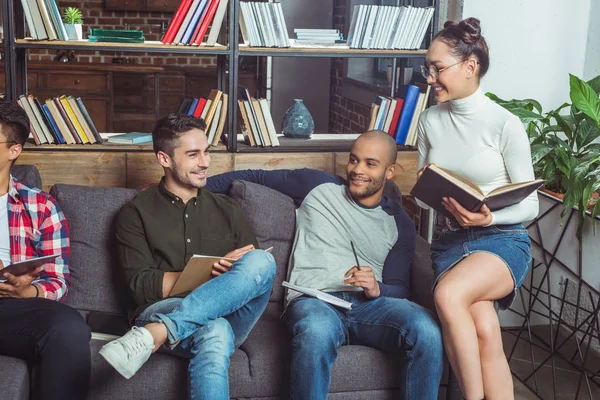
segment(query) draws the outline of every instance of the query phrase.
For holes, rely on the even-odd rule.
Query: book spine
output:
[[[28,0],[29,7],[32,17],[33,23],[35,24],[35,28],[38,36],[38,40],[44,40],[48,39],[48,35],[45,29],[44,24],[42,20],[41,13],[37,5],[37,0]]]
[[[397,144],[404,145],[405,143],[413,113],[415,109],[418,97],[419,92],[419,88],[413,85],[409,85],[408,89],[398,124],[398,127],[395,135]]]
[[[221,113],[219,121],[215,135],[211,143],[212,146],[217,146],[218,143],[222,135],[227,117],[228,101],[228,95],[225,93],[223,93],[222,98],[222,104]]]
[[[53,117],[62,135],[65,140],[66,144],[72,144],[76,143],[76,142],[69,130],[65,122],[52,99],[46,99],[45,103]]]
[[[207,100],[203,98],[199,98],[197,102],[195,107],[193,107],[193,111],[192,114],[195,118],[199,118],[202,114],[206,105],[207,101]],[[191,107],[190,110],[192,109]]]
[[[213,46],[215,45],[219,35],[225,15],[227,11],[228,0],[220,0],[220,2],[216,12],[206,44],[209,46]]]
[[[60,40],[68,40],[68,35],[65,28],[63,20],[55,0],[47,0],[50,6],[51,15],[53,16],[56,22],[55,23]]]
[[[208,29],[209,25],[213,19],[219,5],[219,0],[214,0],[211,5],[200,27],[200,29],[193,42],[193,44],[197,45],[201,45],[202,41],[204,38]]]
[[[208,11],[209,11],[211,6],[214,2],[219,0],[208,0],[204,8],[200,14],[200,16],[197,22],[196,23],[189,40],[186,44],[193,45],[196,39],[199,34],[203,24],[207,17]]]
[[[97,143],[101,143],[104,141],[103,140],[94,123],[83,102],[81,98],[77,97],[75,100],[81,112],[89,127],[96,139]]]
[[[48,131],[52,137],[54,143],[59,144],[61,143],[61,141],[58,134],[54,131],[54,128],[52,123],[50,119],[46,113],[43,106],[42,105],[36,97],[32,97],[32,99],[39,112]]]
[[[39,40],[38,37],[33,20],[31,12],[28,5],[27,0],[21,0],[23,11],[32,39],[37,40]]]
[[[57,139],[59,144],[66,144],[65,138],[62,135],[59,128],[50,111],[47,105],[45,104],[41,104],[41,108],[44,114],[48,120]]]
[[[191,5],[184,18],[173,40],[170,44],[176,45],[180,43],[183,36],[186,30],[194,13],[200,4],[200,0],[193,0]]]
[[[183,35],[179,44],[184,45],[190,44],[190,39],[198,24],[199,20],[202,15],[206,10],[208,3],[206,0],[202,0],[200,4],[196,9]]]
[[[63,94],[59,99],[72,125],[84,144],[90,143],[89,139],[82,128],[65,96]]]
[[[22,109],[24,110],[28,117],[30,121],[29,126],[29,130],[33,138],[36,145],[38,145],[42,144],[42,143],[39,138],[31,121],[30,113],[27,107],[24,103],[28,101],[22,97],[18,99],[17,98],[17,102]]]
[[[76,102],[72,96],[67,96],[66,99],[70,106],[74,114],[76,119],[87,137],[92,144],[97,143],[96,139],[84,118]]]
[[[200,99],[196,98],[194,98],[187,112],[187,115],[191,115],[195,116],[195,112]]]
[[[164,44],[171,44],[189,9],[192,3],[192,0],[183,0],[180,5],[175,14],[166,32],[161,41]]]
[[[50,40],[57,40],[57,35],[55,31],[47,8],[43,0],[37,0],[37,4],[44,27],[47,33]]]
[[[34,98],[31,94],[26,96],[27,100],[29,103],[32,111],[39,125],[41,132],[45,137],[49,144],[55,143],[55,141],[44,121],[42,117],[41,112],[38,108],[34,100]]]
[[[77,131],[74,126],[62,104],[58,97],[52,99],[57,109],[61,115],[71,134],[77,144],[83,144],[82,138],[78,135]]]

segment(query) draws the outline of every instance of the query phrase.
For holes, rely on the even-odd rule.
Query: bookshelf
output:
[[[4,51],[6,82],[6,95],[9,100],[16,100],[19,94],[27,93],[27,49],[71,50],[75,49],[113,52],[118,51],[145,53],[165,53],[182,55],[214,55],[217,59],[217,88],[228,93],[228,118],[225,132],[229,138],[236,138],[238,129],[238,105],[239,61],[241,56],[266,57],[350,58],[392,58],[394,63],[391,88],[395,88],[398,78],[396,64],[407,58],[424,57],[426,50],[373,50],[332,48],[257,48],[239,44],[239,0],[229,0],[228,23],[224,23],[227,33],[222,28],[219,43],[224,43],[227,37],[232,45],[221,45],[212,47],[200,46],[180,46],[164,45],[159,42],[148,42],[141,44],[103,43],[90,43],[86,41],[36,41],[24,39],[25,25],[20,0],[2,0],[4,40],[2,44]],[[235,140],[228,140],[227,151],[234,153],[239,152],[273,153],[319,151],[322,145],[319,141],[307,142],[303,144],[283,144],[277,148],[251,148]],[[435,10],[432,23],[431,36],[435,33],[439,16],[439,0],[431,0]],[[396,0],[396,5],[413,5],[413,0]],[[338,150],[346,151],[347,144],[340,140]],[[66,149],[66,145],[52,145],[55,150],[60,151]],[[335,150],[336,146],[334,139],[327,150]],[[415,150],[411,148],[398,148],[402,150]],[[133,150],[129,146],[127,151]]]

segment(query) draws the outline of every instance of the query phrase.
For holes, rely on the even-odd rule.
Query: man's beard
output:
[[[199,189],[205,186],[206,182],[206,179],[202,179],[201,181],[194,181],[181,170],[179,165],[173,159],[173,176],[179,183]],[[196,170],[190,170],[189,173],[191,174]],[[202,169],[197,169],[200,170]]]
[[[357,199],[367,198],[377,193],[385,184],[385,175],[383,175],[378,179],[372,178],[372,180],[368,183],[366,187],[362,188],[362,190],[358,191],[351,191],[352,196]],[[352,176],[351,174],[348,178],[349,184]]]

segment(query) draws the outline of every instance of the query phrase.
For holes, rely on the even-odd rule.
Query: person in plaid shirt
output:
[[[68,265],[70,251],[67,221],[55,200],[48,194],[20,183],[10,175],[10,168],[18,157],[29,134],[29,119],[23,109],[15,103],[1,101],[0,109],[0,269],[15,262],[43,256],[58,254],[57,258],[25,275],[17,276],[0,270],[0,320],[0,355],[24,359],[34,369],[36,380],[32,381],[33,399],[85,399],[88,391],[90,371],[89,328],[80,314],[75,310],[61,303],[67,293],[70,279]]]

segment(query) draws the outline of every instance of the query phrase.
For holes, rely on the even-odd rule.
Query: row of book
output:
[[[415,146],[417,142],[418,130],[418,121],[421,114],[426,108],[430,90],[430,85],[404,85],[399,88],[396,98],[381,96],[377,96],[371,107],[371,118],[368,130],[380,130],[388,133],[395,139],[397,144],[411,146]]]
[[[280,145],[270,109],[268,101],[264,98],[258,99],[251,97],[249,92],[245,87],[239,86],[240,99],[238,100],[239,112],[239,123],[245,142],[254,147],[258,146],[263,147],[276,147]]]
[[[68,40],[67,33],[55,0],[21,0],[22,5],[30,35],[34,40]]]
[[[211,29],[205,44],[209,46],[215,46],[227,10],[228,0],[183,0],[177,10],[170,24],[161,41],[163,44],[178,45],[191,45],[198,46],[202,43],[210,25]]]
[[[204,119],[207,127],[206,132],[209,145],[216,146],[221,138],[224,130],[227,117],[228,103],[228,95],[219,90],[213,89],[207,98],[185,98],[180,105],[178,112],[181,114],[193,115],[194,117]]]
[[[338,29],[293,29],[296,36],[295,42],[299,43],[310,44],[330,44],[343,43],[343,36]]]
[[[36,145],[45,144],[73,144],[102,143],[102,139],[81,98],[64,95],[58,97],[47,99],[42,103],[32,94],[20,96],[17,102],[26,112],[30,120],[30,127],[33,138]]]
[[[290,47],[289,38],[287,28],[280,3],[250,2],[240,2],[240,14],[239,23],[244,43],[252,47]]]
[[[365,49],[416,49],[420,48],[434,13],[434,7],[426,7],[398,6],[355,5],[353,12],[348,37],[348,44],[350,48]]]

